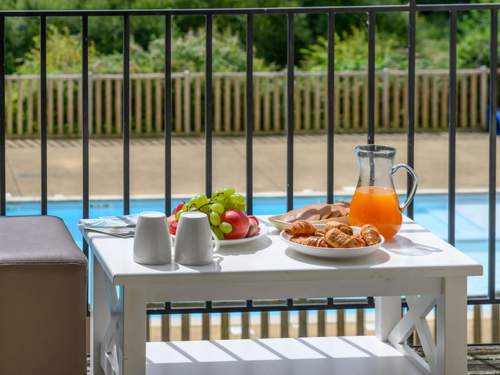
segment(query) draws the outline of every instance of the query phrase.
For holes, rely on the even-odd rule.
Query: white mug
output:
[[[180,217],[175,239],[175,258],[176,262],[185,265],[199,266],[211,263],[213,259],[213,253],[219,249],[219,241],[215,235],[211,230],[207,215],[201,212],[195,211],[183,213]]]
[[[158,212],[143,212],[138,217],[134,240],[134,261],[141,264],[150,265],[159,265],[171,263],[171,256],[172,252],[170,235],[165,214]]]

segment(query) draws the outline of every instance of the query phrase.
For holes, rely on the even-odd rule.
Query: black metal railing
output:
[[[6,178],[5,67],[5,19],[12,17],[38,17],[40,24],[40,47],[41,121],[40,128],[41,193],[40,214],[47,215],[47,60],[47,17],[80,17],[82,34],[82,99],[83,123],[82,130],[83,186],[82,197],[83,203],[82,218],[89,218],[89,140],[88,23],[89,17],[122,16],[123,26],[123,98],[122,102],[123,176],[123,213],[128,215],[130,207],[130,110],[129,106],[130,64],[130,18],[136,16],[164,16],[165,38],[164,132],[165,154],[165,212],[171,212],[172,64],[172,17],[183,15],[204,16],[206,37],[205,89],[205,189],[207,194],[212,193],[212,139],[213,117],[212,70],[212,28],[214,16],[237,15],[246,16],[246,115],[246,196],[249,214],[253,208],[253,70],[254,15],[284,15],[287,19],[286,137],[287,141],[286,163],[287,209],[293,208],[294,177],[293,170],[294,152],[294,67],[295,45],[294,19],[296,14],[321,14],[327,17],[328,27],[327,104],[327,202],[334,202],[334,129],[335,41],[334,36],[336,15],[346,13],[362,13],[368,16],[368,126],[367,143],[375,143],[375,51],[376,17],[378,13],[401,12],[408,14],[408,100],[407,133],[407,163],[414,167],[415,126],[416,18],[417,12],[445,12],[449,14],[449,115],[448,232],[448,242],[455,244],[457,86],[457,15],[461,12],[475,10],[490,11],[490,76],[489,109],[496,109],[497,95],[496,89],[497,45],[497,14],[500,4],[417,4],[415,0],[410,0],[409,4],[401,5],[353,6],[259,8],[187,9],[42,10],[0,11],[0,215],[6,215]],[[496,132],[495,116],[491,115],[489,119],[489,154],[488,295],[483,298],[469,298],[469,304],[499,304],[495,289],[496,162]],[[323,305],[295,305],[291,299],[281,306],[270,307],[256,306],[250,301],[235,310],[231,308],[212,308],[209,302],[205,308],[180,310],[174,312],[220,312],[351,308],[374,307],[372,298],[357,302],[339,304],[329,297]],[[169,303],[164,308],[150,309],[151,314],[173,312]],[[411,204],[407,214],[413,218],[414,209]],[[86,245],[84,251],[89,252]]]

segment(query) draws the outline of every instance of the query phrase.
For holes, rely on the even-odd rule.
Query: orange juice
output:
[[[398,196],[392,188],[372,186],[362,186],[356,190],[351,202],[349,218],[350,225],[355,226],[361,226],[365,224],[373,224],[387,240],[393,237],[400,229],[402,222],[402,215],[399,206]]]

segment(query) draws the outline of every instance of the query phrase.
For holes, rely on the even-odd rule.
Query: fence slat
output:
[[[473,73],[470,77],[470,104],[469,102],[470,110],[470,122],[471,126],[476,127],[478,123],[477,112],[477,75]]]
[[[253,89],[254,95],[254,131],[259,133],[262,129],[261,124],[261,103],[260,90],[261,80],[256,77],[254,77],[254,91]]]
[[[20,77],[17,82],[17,109],[16,134],[19,135],[23,133],[23,102],[24,98],[23,91],[23,81]]]
[[[221,331],[221,339],[226,340],[224,339],[229,339],[229,331],[230,321],[230,317],[228,313],[222,313],[221,316],[221,327],[220,325]]]
[[[336,309],[337,319],[337,336],[344,336],[345,334],[345,311],[343,310],[338,309],[337,311]]]
[[[382,102],[383,110],[383,122],[381,128],[386,129],[390,128],[390,101],[389,99],[390,95],[389,78],[388,71],[384,69],[383,74],[383,104]]]
[[[161,341],[170,341],[170,315],[168,314],[162,314],[161,319]]]
[[[94,110],[95,118],[95,134],[99,136],[102,132],[102,80],[100,79],[95,79],[94,81],[95,99],[95,112]]]
[[[474,305],[473,310],[473,343],[481,343],[482,341],[482,322],[481,318],[482,312],[481,305]]]
[[[392,128],[395,129],[399,129],[400,127],[400,114],[401,116],[400,109],[400,78],[396,76],[393,81],[393,94],[392,101],[393,106],[392,111],[393,111],[392,116]]]
[[[231,131],[231,80],[228,76],[224,80],[224,132],[226,133],[230,133]]]
[[[211,337],[210,331],[211,329],[211,319],[210,314],[208,314],[204,313],[203,315],[202,313],[202,340],[209,340]]]
[[[149,79],[145,79],[145,104],[146,108],[145,113],[145,128],[146,134],[151,134],[152,128],[152,110],[151,89],[151,79],[147,78]]]
[[[271,112],[270,107],[271,109],[270,96],[269,83],[266,79],[264,82],[263,80],[264,98],[264,131],[267,131],[266,132],[270,131],[270,118]]]
[[[67,118],[68,130],[69,134],[73,134],[75,133],[74,124],[74,80],[72,79],[68,79],[67,84]]]
[[[491,319],[492,323],[491,328],[491,342],[496,343],[500,342],[500,305],[496,304],[495,303],[492,307]]]
[[[357,309],[356,312],[356,335],[360,336],[365,335],[365,310],[363,309]]]
[[[281,130],[281,113],[280,115],[281,108],[280,110],[281,102],[281,87],[282,77],[274,77],[273,99],[274,118],[273,125],[273,130],[276,132]]]
[[[33,135],[33,80],[28,78],[27,83],[27,129],[26,133],[29,137]]]
[[[216,132],[219,133],[221,132],[221,81],[220,77],[215,77],[214,82],[215,99],[214,104],[214,127]]]
[[[439,77],[435,75],[432,78],[432,94],[431,106],[432,125],[431,127],[436,130],[439,126],[438,122],[439,120],[438,114],[439,98]]]
[[[190,315],[188,314],[182,314],[181,317],[181,340],[184,341],[190,340]]]
[[[64,86],[64,81],[60,79],[58,80],[57,81],[57,133],[58,135],[62,135],[64,131],[63,127],[64,125],[64,90],[63,92]]]
[[[322,337],[326,336],[326,314],[325,310],[318,310],[317,315],[317,335],[318,337]]]
[[[461,88],[460,95],[460,127],[463,128],[468,128],[469,126],[467,119],[468,112],[467,103],[468,96],[467,93],[467,76],[462,75],[460,82],[460,90]]]
[[[303,310],[299,311],[299,325],[298,336],[301,337],[307,337],[308,335],[308,315],[307,311]]]
[[[234,120],[234,128],[237,133],[242,132],[241,123],[241,82],[239,78],[235,78],[233,82],[234,86],[234,117],[233,122]]]
[[[112,95],[112,82],[110,78],[107,78],[104,80],[105,84],[105,110],[104,133],[107,134],[111,134],[112,132],[112,111],[113,109],[112,104],[113,100]]]
[[[352,107],[352,121],[351,128],[356,129],[360,129],[361,125],[359,118],[359,112],[360,108],[359,101],[360,97],[359,96],[359,78],[357,77],[353,77],[352,88],[352,98],[353,102]]]
[[[82,97],[83,99],[82,84],[82,80],[80,79],[78,80],[77,97],[77,109],[78,115],[77,113],[78,119],[77,130],[77,134],[81,134],[82,130],[83,116],[83,110],[82,105],[83,107],[83,102]]]
[[[447,77],[443,79],[442,78],[441,93],[441,129],[447,129],[448,127],[448,110],[449,112],[448,101],[449,97],[448,92],[449,88],[448,79]]]
[[[289,315],[288,311],[281,311],[280,314],[280,337],[285,338],[289,337]]]
[[[349,88],[350,86],[349,77],[344,75],[343,80],[343,116],[342,127],[343,129],[347,129],[349,128],[350,120],[350,92]]]
[[[403,81],[403,122],[401,128],[405,129],[408,123],[408,94],[407,96],[408,90],[408,77],[406,77]]]
[[[135,94],[134,98],[135,102],[135,114],[134,112],[135,132],[137,134],[141,133],[142,127],[142,83],[140,79],[135,79]]]
[[[53,104],[53,80],[51,79],[47,79],[47,118],[48,118],[47,122],[48,132],[49,134],[53,134],[53,123],[54,117]]]
[[[318,131],[319,130],[321,129],[321,81],[319,77],[315,77],[314,82],[314,129]],[[327,116],[325,114],[324,118],[326,122]],[[324,107],[326,112],[326,110],[327,106],[325,105]],[[326,129],[327,127],[328,126],[323,127]],[[327,83],[325,79],[325,84]]]
[[[247,312],[243,312],[241,315],[241,337],[242,339],[246,339],[250,338],[250,314]]]
[[[173,79],[175,82],[175,110],[173,116],[174,116],[175,124],[175,132],[179,134],[182,130],[182,124],[181,103],[181,79],[182,78],[178,77]]]
[[[191,89],[190,91],[191,83],[190,74],[187,70],[184,75],[184,98],[183,102],[184,114],[183,112],[184,118],[184,134],[190,134],[191,130]]]
[[[121,80],[115,80],[115,124],[116,132],[117,134],[121,134],[122,128],[121,130],[122,118],[122,97],[121,92],[122,88],[122,84]]]
[[[161,80],[156,78],[155,83],[155,117],[154,132],[159,134],[162,130],[162,108],[163,110],[162,101],[162,87]]]
[[[310,116],[311,111],[310,104],[311,106],[310,97],[310,81],[309,77],[304,77],[304,94],[303,92],[304,98],[304,117],[303,126],[305,130],[311,130],[311,114]]]
[[[481,79],[480,103],[480,108],[481,128],[486,130],[486,123],[488,95],[488,69],[483,66],[480,73]]]
[[[429,119],[429,78],[426,74],[422,78],[422,127],[426,129],[430,128]]]
[[[368,131],[368,80],[367,76],[364,76],[363,81],[363,124],[362,126],[364,131]],[[378,125],[378,110],[377,112],[378,103],[377,99],[378,97],[377,92],[378,94],[378,89],[376,85],[375,94],[375,120],[376,128]]]
[[[260,315],[260,327],[261,329],[260,334],[261,338],[269,338],[269,312],[265,311],[262,311]]]
[[[12,120],[13,112],[12,90],[13,85],[12,80],[7,80],[7,111],[7,134],[12,136],[13,132],[13,118]],[[40,92],[40,90],[37,91]]]
[[[294,97],[294,129],[299,130],[301,129],[302,125],[302,120],[301,115],[302,103],[301,105],[302,99],[302,92],[301,88],[299,84],[299,80],[295,78],[296,84],[295,82]]]
[[[202,132],[201,111],[202,106],[201,101],[202,101],[201,86],[201,78],[196,78],[195,81],[195,129],[196,133],[200,133]]]

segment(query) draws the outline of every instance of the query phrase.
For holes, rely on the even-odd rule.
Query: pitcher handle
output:
[[[391,170],[391,175],[394,175],[398,170],[402,168],[406,170],[409,175],[411,176],[412,182],[412,186],[406,200],[403,204],[400,205],[400,209],[403,213],[409,205],[413,199],[417,189],[418,183],[418,178],[413,169],[408,165],[404,163],[400,163],[393,166]]]
[[[214,232],[211,229],[212,238],[214,241],[214,245],[213,252],[217,252],[219,250],[220,246],[220,241]]]

